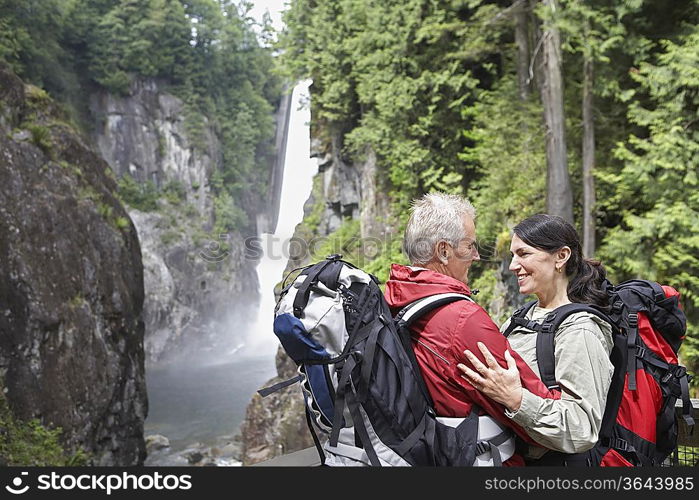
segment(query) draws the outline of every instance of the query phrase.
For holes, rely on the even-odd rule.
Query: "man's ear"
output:
[[[439,241],[436,246],[436,255],[438,260],[443,264],[447,264],[449,256],[449,244],[444,241]]]

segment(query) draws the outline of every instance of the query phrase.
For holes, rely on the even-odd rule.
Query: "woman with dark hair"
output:
[[[595,315],[585,312],[577,312],[565,319],[554,335],[555,376],[562,394],[559,400],[541,398],[521,387],[516,366],[508,359],[506,369],[499,365],[484,346],[479,346],[481,357],[469,351],[464,354],[472,366],[458,365],[465,379],[484,394],[506,406],[506,415],[521,426],[542,447],[530,446],[525,455],[528,465],[564,465],[569,454],[579,454],[591,449],[597,442],[608,391],[614,369],[609,357],[613,344],[611,326]],[[572,302],[592,304],[604,309],[608,306],[604,287],[606,272],[600,262],[583,258],[579,237],[572,225],[560,217],[537,213],[515,226],[511,244],[512,261],[509,268],[517,277],[520,293],[537,297],[537,303],[527,313],[526,320],[539,322],[556,308]],[[538,375],[536,352],[537,332],[519,324],[511,332],[508,338],[511,346]],[[511,318],[500,329],[505,332],[511,322]]]

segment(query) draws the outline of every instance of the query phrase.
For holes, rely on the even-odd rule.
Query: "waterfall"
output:
[[[248,353],[270,355],[273,360],[279,344],[272,330],[275,301],[274,286],[281,281],[288,262],[290,241],[294,233],[295,227],[303,220],[303,207],[311,192],[313,176],[317,173],[317,163],[310,155],[310,138],[309,125],[310,121],[309,96],[310,79],[299,83],[294,87],[286,142],[279,214],[274,234],[265,233],[260,236],[260,245],[263,255],[257,267],[257,271],[260,290],[260,303],[255,324],[249,331],[244,350]]]

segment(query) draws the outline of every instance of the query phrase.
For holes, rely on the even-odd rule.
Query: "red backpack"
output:
[[[609,300],[608,310],[578,303],[566,304],[549,313],[541,323],[527,320],[525,315],[537,301],[526,304],[515,312],[511,322],[504,334],[508,336],[518,325],[537,332],[536,350],[541,379],[550,388],[558,388],[555,376],[554,355],[554,334],[563,321],[571,314],[584,311],[599,316],[612,326],[614,342],[611,358],[615,369],[608,394],[598,442],[591,451],[573,455],[557,454],[562,465],[621,466],[661,465],[676,447],[678,429],[675,404],[679,398],[683,403],[682,417],[690,428],[694,425],[688,388],[691,377],[684,366],[679,365],[677,354],[686,332],[686,318],[679,302],[679,293],[673,288],[645,280],[630,280],[616,286],[606,283]]]

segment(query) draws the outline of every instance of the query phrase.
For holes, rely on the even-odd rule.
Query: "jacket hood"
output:
[[[469,287],[455,279],[435,271],[422,268],[392,264],[389,279],[386,283],[385,296],[390,307],[395,310],[399,309],[418,299],[435,294],[451,292],[472,295]]]

